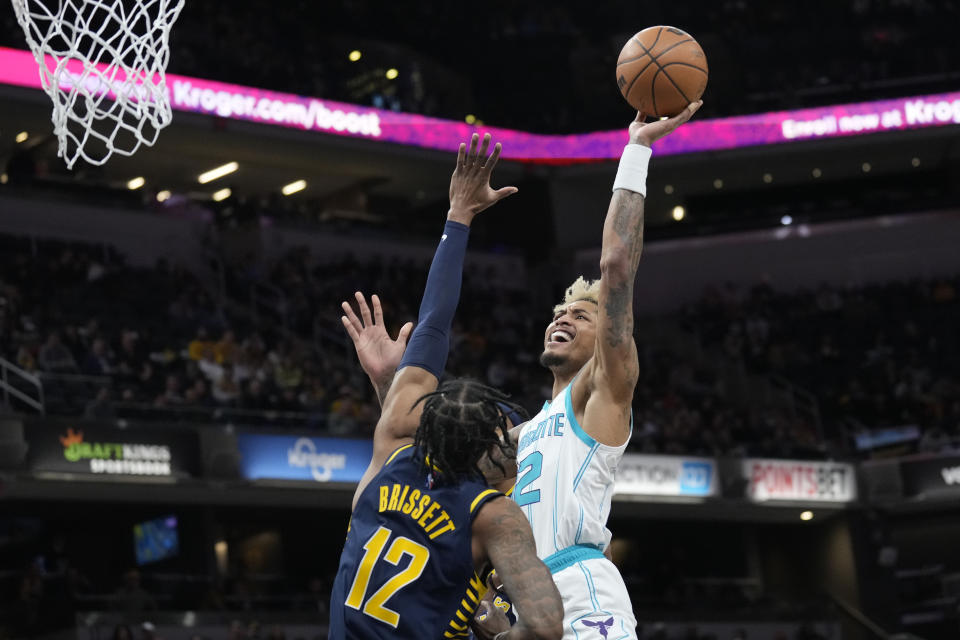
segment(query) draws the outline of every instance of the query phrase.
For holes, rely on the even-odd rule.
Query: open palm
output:
[[[649,123],[645,122],[646,114],[638,113],[637,117],[629,126],[630,142],[650,147],[654,141],[667,135],[691,118],[702,105],[702,99],[690,104],[680,113],[668,119],[656,120]]]
[[[407,341],[414,325],[408,321],[400,330],[396,341],[390,338],[384,323],[381,303],[377,295],[372,295],[373,312],[372,316],[365,298],[361,292],[355,292],[355,296],[360,313],[359,319],[349,302],[344,301],[341,306],[345,314],[341,320],[355,347],[362,368],[372,380],[378,381],[392,376],[399,365],[406,347]]]

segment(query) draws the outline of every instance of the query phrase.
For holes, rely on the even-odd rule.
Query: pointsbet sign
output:
[[[755,502],[781,501],[852,502],[856,497],[856,480],[853,466],[849,464],[825,461],[807,461],[764,459],[745,459],[742,464],[743,477],[747,480],[747,497]]]
[[[179,476],[196,475],[198,468],[196,434],[176,430],[122,429],[99,425],[76,427],[34,422],[26,427],[28,444],[28,467],[34,471],[136,476]]]

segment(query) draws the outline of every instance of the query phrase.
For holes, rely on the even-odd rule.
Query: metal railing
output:
[[[120,418],[138,418],[169,422],[207,422],[257,426],[262,425],[295,427],[306,426],[325,421],[325,414],[294,411],[242,409],[229,407],[213,407],[194,405],[159,406],[147,403],[117,402],[112,405]]]
[[[827,592],[828,597],[845,617],[852,621],[860,628],[866,631],[871,637],[883,640],[892,640],[893,637],[886,631],[857,608],[842,598],[832,593]]]
[[[42,415],[46,413],[43,386],[39,377],[25,370],[4,358],[0,357],[0,387],[3,393],[5,407],[12,408],[10,398],[14,398]],[[35,390],[36,394],[31,396],[25,390]],[[21,383],[22,387],[16,385],[17,380]]]

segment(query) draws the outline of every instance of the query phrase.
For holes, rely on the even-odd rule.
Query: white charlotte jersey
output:
[[[616,471],[626,446],[612,447],[597,442],[581,428],[574,415],[571,397],[572,382],[551,402],[547,402],[538,414],[523,426],[517,446],[518,474],[512,497],[525,513],[532,528],[539,558],[544,559],[571,547],[583,545],[602,551],[608,546],[611,536],[606,524],[610,511]]]

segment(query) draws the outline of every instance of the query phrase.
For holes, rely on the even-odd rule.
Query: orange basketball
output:
[[[620,53],[616,69],[617,83],[622,95],[632,107],[645,114],[657,117],[677,115],[690,103],[698,100],[704,93],[708,78],[707,60],[701,47],[691,35],[677,28],[668,26],[655,26],[640,31],[625,44]]]

